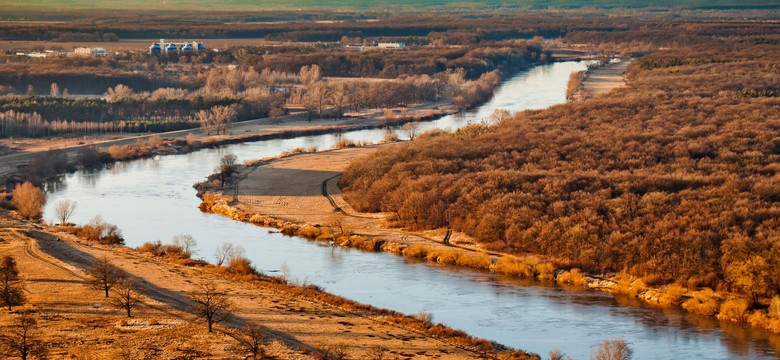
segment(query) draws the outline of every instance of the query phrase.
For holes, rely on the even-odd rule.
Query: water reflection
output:
[[[419,263],[391,255],[336,248],[294,237],[290,238],[253,225],[236,222],[218,215],[200,213],[192,185],[210,173],[225,153],[235,153],[240,161],[276,155],[291,148],[316,146],[320,149],[330,148],[341,138],[374,142],[383,139],[385,131],[377,129],[239,144],[185,154],[116,164],[109,169],[65,175],[61,183],[51,187],[44,218],[52,218],[52,206],[59,199],[67,198],[79,202],[72,221],[84,224],[97,214],[121,228],[130,247],[157,239],[168,242],[175,234],[188,233],[195,235],[200,256],[209,260],[217,246],[227,240],[244,247],[253,263],[264,271],[281,269],[285,263],[296,280],[314,283],[334,293],[365,303],[409,313],[425,310],[434,313],[434,319],[476,335],[545,355],[552,349],[558,349],[577,359],[588,358],[591,347],[608,338],[621,337],[632,343],[638,358],[675,359],[774,358],[779,340],[765,333],[695,315],[653,308],[628,298],[503,277],[427,263]],[[471,120],[486,118],[494,108],[501,107],[514,111],[544,107],[564,101],[564,89],[570,72],[583,69],[585,64],[560,63],[527,72],[507,81],[489,104],[472,112],[422,124],[426,128],[456,128]]]

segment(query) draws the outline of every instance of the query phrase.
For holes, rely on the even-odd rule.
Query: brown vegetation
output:
[[[12,194],[12,199],[11,203],[16,210],[23,216],[31,220],[36,220],[41,218],[42,214],[42,209],[45,202],[45,195],[43,191],[28,181],[16,185]]]
[[[704,45],[661,52],[634,62],[629,69],[629,88],[611,92],[613,96],[524,113],[502,126],[467,128],[454,134],[441,135],[384,149],[352,164],[340,181],[351,204],[360,211],[386,211],[396,213],[400,224],[411,229],[449,227],[469,234],[491,249],[518,254],[531,253],[547,255],[568,266],[576,266],[598,274],[621,271],[638,276],[658,275],[666,283],[674,280],[741,292],[756,301],[778,293],[779,286],[774,269],[780,268],[780,255],[777,237],[777,166],[778,159],[776,97],[738,97],[742,88],[776,88],[780,80],[771,70],[778,48],[735,41],[725,46],[713,39]]]
[[[19,275],[19,271],[17,267],[16,260],[12,257],[7,255],[2,258],[2,262],[0,264],[0,306],[7,307],[10,312],[13,306],[21,306],[25,301],[24,290],[25,290],[23,281]]]

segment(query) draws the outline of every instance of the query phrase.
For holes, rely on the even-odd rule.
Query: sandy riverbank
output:
[[[252,320],[262,325],[268,334],[266,349],[270,355],[285,359],[308,359],[317,351],[338,346],[350,358],[369,358],[381,348],[386,358],[453,359],[489,358],[496,354],[474,350],[455,338],[433,336],[406,323],[403,316],[358,304],[310,289],[259,281],[248,282],[230,278],[205,268],[189,267],[120,246],[105,246],[88,243],[53,228],[41,229],[3,213],[0,217],[0,249],[4,255],[14,256],[27,283],[29,304],[24,307],[36,311],[39,319],[38,338],[50,344],[49,354],[53,359],[76,355],[82,358],[115,358],[127,347],[134,352],[155,351],[156,358],[175,358],[194,354],[198,357],[217,358],[233,358],[241,354],[236,342],[222,332]],[[104,257],[129,274],[145,292],[144,303],[135,311],[132,319],[107,304],[101,293],[88,287],[84,270],[96,259]],[[234,308],[234,317],[212,334],[207,333],[205,325],[189,313],[189,295],[197,290],[197,285],[211,282],[228,295]],[[0,325],[9,325],[14,317],[4,310],[0,314]]]
[[[205,196],[202,209],[254,224],[279,228],[283,233],[332,242],[342,246],[384,251],[413,258],[525,278],[534,278],[578,285],[598,290],[628,295],[653,305],[680,307],[711,316],[718,315],[718,308],[736,296],[728,293],[709,293],[686,289],[674,284],[663,286],[648,286],[639,279],[622,274],[609,274],[604,277],[585,274],[575,270],[563,272],[554,259],[531,255],[519,256],[483,251],[475,241],[464,234],[454,233],[448,238],[445,229],[420,232],[411,232],[391,226],[391,213],[361,213],[356,211],[344,200],[336,182],[341,173],[355,157],[368,155],[382,146],[397,146],[397,143],[358,148],[353,148],[314,153],[305,153],[261,162],[242,168],[229,184],[216,196]],[[703,299],[714,312],[702,313],[700,307],[685,304],[692,299]],[[757,326],[776,332],[772,324]],[[724,320],[745,321],[726,317],[718,317]]]
[[[582,83],[580,94],[580,98],[585,99],[603,95],[615,88],[625,86],[626,84],[624,75],[630,61],[623,60],[618,62],[611,63],[588,70],[585,78]]]

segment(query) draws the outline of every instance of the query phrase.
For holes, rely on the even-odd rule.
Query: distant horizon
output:
[[[718,0],[657,0],[653,1],[633,0],[508,0],[504,1],[492,0],[389,0],[385,1],[373,0],[300,0],[292,2],[281,0],[229,0],[221,1],[199,0],[143,0],[131,1],[109,0],[78,0],[74,1],[54,0],[29,0],[21,4],[16,1],[1,0],[0,4],[4,9],[0,13],[27,10],[68,11],[101,10],[131,10],[142,11],[146,10],[195,11],[279,11],[312,10],[409,10],[421,7],[446,10],[475,9],[486,6],[497,9],[505,7],[534,9],[607,8],[663,8],[712,9],[769,9],[780,8],[780,0],[756,1]]]

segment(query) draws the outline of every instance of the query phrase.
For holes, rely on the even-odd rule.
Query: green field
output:
[[[506,7],[537,8],[622,7],[662,7],[739,9],[754,8],[775,9],[780,7],[780,0],[757,1],[723,0],[657,0],[653,1],[631,0],[511,0],[341,0],[297,0],[293,1],[277,0],[136,0],[129,1],[115,0],[77,0],[73,1],[53,0],[29,0],[22,3],[18,1],[0,0],[1,13],[6,10],[32,9],[53,11],[60,10],[115,9],[148,10],[182,10],[235,11],[288,10],[301,8],[314,9],[318,8],[339,9],[381,9],[386,8],[411,9],[423,7],[428,8],[454,9],[463,8],[493,8]]]

